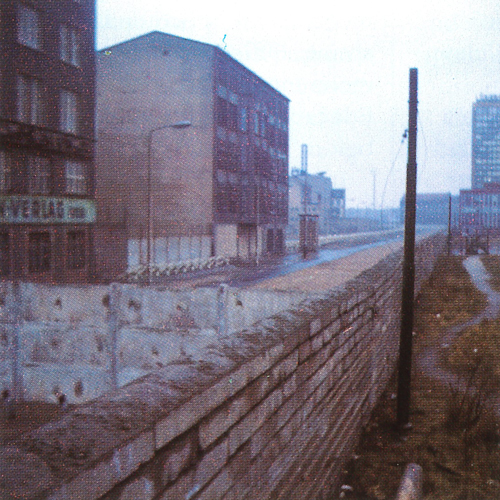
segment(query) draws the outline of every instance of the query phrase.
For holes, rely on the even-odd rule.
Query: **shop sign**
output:
[[[93,200],[48,197],[38,196],[0,196],[0,223],[4,223],[17,224],[21,223],[38,224],[46,224],[63,223],[68,224],[91,223],[95,221],[96,215],[95,204]]]

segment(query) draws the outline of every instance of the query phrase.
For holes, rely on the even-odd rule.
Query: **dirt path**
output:
[[[486,295],[489,303],[483,312],[467,321],[451,328],[440,338],[439,345],[433,345],[424,350],[416,359],[417,368],[423,375],[427,375],[443,383],[455,385],[458,383],[460,377],[456,374],[444,368],[442,361],[447,355],[450,347],[459,334],[471,326],[479,323],[485,319],[493,319],[497,317],[500,311],[500,293],[496,291],[490,286],[489,281],[490,276],[484,267],[479,256],[473,256],[466,259],[463,264],[470,276],[475,287]]]

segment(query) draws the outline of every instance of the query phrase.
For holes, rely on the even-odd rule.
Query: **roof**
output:
[[[154,36],[166,37],[195,44],[209,48],[218,52],[231,59],[240,66],[254,75],[261,82],[288,101],[291,100],[254,72],[238,61],[238,60],[231,56],[225,51],[214,45],[166,33],[159,31],[153,31],[148,33],[147,33],[104,48],[99,50],[98,53],[104,53],[117,47],[132,44],[146,38],[150,38]]]

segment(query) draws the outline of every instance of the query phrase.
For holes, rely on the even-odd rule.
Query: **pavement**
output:
[[[317,256],[312,256],[304,261],[299,254],[286,256],[283,260],[278,259],[261,262],[260,265],[237,266],[231,265],[219,270],[213,270],[205,276],[187,276],[164,284],[171,290],[183,290],[199,287],[210,287],[225,283],[232,287],[246,289],[265,289],[273,291],[288,291],[321,293],[343,285],[391,254],[396,251],[402,249],[404,240],[403,235],[399,234],[397,238],[384,242],[374,242],[349,248],[336,244],[331,247],[322,248]],[[435,227],[417,229],[416,241],[429,236],[441,228]]]
[[[266,289],[276,291],[325,292],[342,285],[353,279],[365,270],[370,268],[392,253],[402,248],[403,244],[402,240],[395,240],[385,244],[360,251],[337,260],[322,263],[316,266],[296,271],[283,276],[267,279],[251,285],[250,289]]]
[[[345,256],[334,256],[331,260],[325,261],[327,257],[319,258],[312,256],[304,262],[298,254],[284,258],[292,261],[284,264],[280,259],[263,261],[260,265],[235,266],[231,265],[203,275],[186,276],[164,284],[171,290],[184,290],[201,287],[212,287],[224,283],[232,287],[246,289],[267,289],[273,291],[291,291],[320,293],[344,284],[403,246],[402,238],[385,243],[376,243],[363,250],[341,249],[337,252],[345,252]],[[291,272],[287,269],[298,269]]]

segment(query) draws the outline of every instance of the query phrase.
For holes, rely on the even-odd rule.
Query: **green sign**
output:
[[[17,224],[21,223],[40,224],[48,224],[61,223],[68,224],[91,223],[95,221],[96,215],[95,202],[91,200],[64,198],[58,198],[38,196],[0,196],[0,223],[4,223]]]

